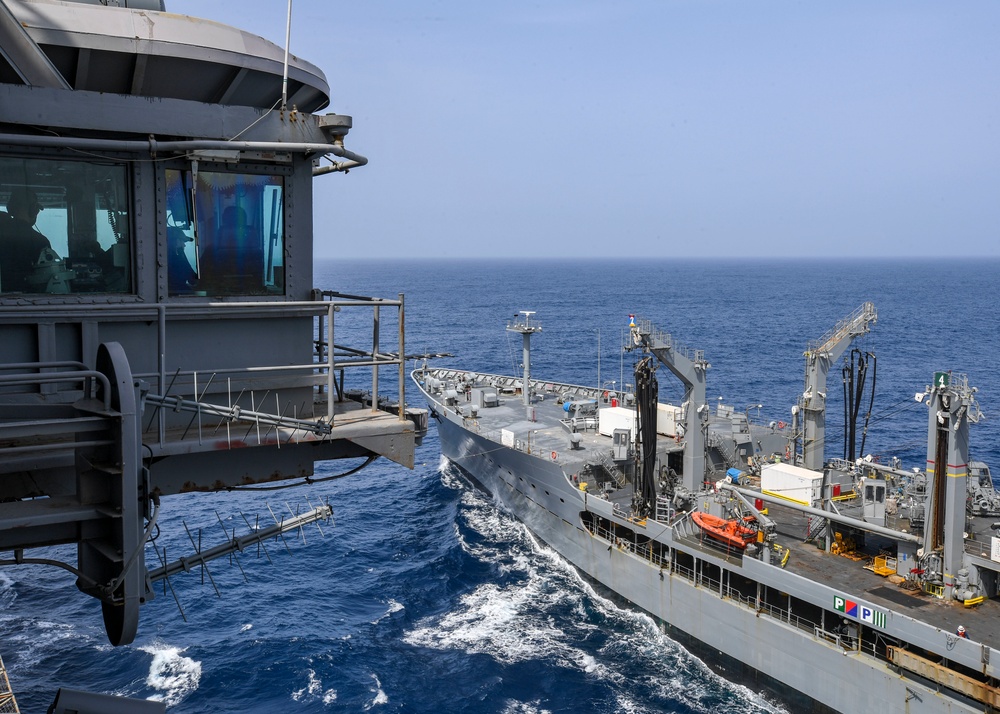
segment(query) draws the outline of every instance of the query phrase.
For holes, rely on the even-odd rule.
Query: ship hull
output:
[[[590,579],[653,616],[662,629],[729,679],[769,692],[796,712],[872,712],[908,714],[919,712],[983,712],[982,704],[942,696],[918,681],[903,677],[883,661],[849,652],[797,627],[795,622],[763,616],[753,609],[721,594],[721,588],[695,574],[671,572],[587,530],[582,513],[612,511],[607,502],[574,487],[573,475],[565,473],[555,459],[503,446],[466,426],[425,392],[436,417],[443,455],[469,475],[476,484],[495,497],[538,538],[550,546]]]

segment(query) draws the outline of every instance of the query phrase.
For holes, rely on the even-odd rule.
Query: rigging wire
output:
[[[286,489],[311,484],[321,483],[346,477],[355,473],[361,470],[378,458],[378,454],[372,454],[361,464],[345,472],[329,476],[318,478],[314,478],[310,476],[304,477],[302,481],[271,486],[233,486],[226,489],[228,491],[270,491]]]

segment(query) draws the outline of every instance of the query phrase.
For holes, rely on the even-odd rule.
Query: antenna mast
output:
[[[288,0],[288,4],[286,24],[286,32],[284,52],[284,56],[282,84],[281,111],[285,110],[287,102],[288,72],[289,60],[290,30],[291,24],[292,0]]]
[[[532,334],[542,331],[541,323],[531,320],[536,311],[521,311],[512,323],[508,323],[507,331],[522,333],[523,365],[523,378],[522,389],[523,405],[530,406],[530,339]]]

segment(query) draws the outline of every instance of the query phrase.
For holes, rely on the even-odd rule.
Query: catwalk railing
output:
[[[649,543],[637,543],[630,541],[599,525],[593,524],[588,527],[592,535],[602,538],[621,551],[631,553],[657,567],[668,575],[682,578],[698,588],[703,589],[733,603],[786,624],[811,636],[831,643],[847,651],[858,651],[885,660],[884,650],[880,654],[878,643],[842,632],[824,629],[824,623],[794,614],[788,607],[780,607],[731,586],[719,579],[708,576],[697,567],[692,568],[679,564],[668,552],[658,551]],[[667,546],[661,546],[665,551]]]
[[[310,421],[333,425],[336,401],[343,399],[343,374],[345,369],[371,367],[372,404],[391,402],[401,421],[405,418],[405,338],[403,297],[388,299],[314,291],[315,301],[201,302],[99,305],[79,304],[5,306],[0,314],[0,325],[34,325],[38,331],[39,352],[64,353],[66,347],[55,343],[57,331],[46,325],[76,325],[88,339],[96,323],[134,323],[156,328],[155,341],[130,348],[129,361],[135,364],[155,362],[155,371],[134,371],[132,377],[146,381],[154,401],[172,400],[170,409],[194,405],[193,412],[208,415],[197,407],[211,387],[217,392],[226,392],[226,381],[253,380],[266,389],[269,383],[290,383],[313,386],[317,404],[326,400],[326,415]],[[167,325],[200,321],[222,321],[249,318],[260,320],[311,317],[313,321],[314,360],[301,364],[268,364],[231,368],[196,363],[202,356],[185,345],[184,365],[168,366],[173,357]],[[338,313],[347,310],[371,310],[371,320],[366,331],[370,341],[361,347],[334,343]],[[8,376],[30,381],[44,394],[65,388],[66,379],[37,364],[30,374]],[[252,411],[278,418],[297,420],[294,406],[280,407],[251,395]],[[386,350],[381,336],[382,308],[396,309],[396,333],[394,350]],[[380,369],[387,367],[398,369],[397,398],[380,396]],[[161,408],[153,422],[143,423],[147,434],[155,426],[157,442],[166,442],[167,412]],[[351,319],[351,340],[365,339],[365,334],[357,335],[364,321]],[[229,417],[246,410],[231,399],[223,407]],[[267,334],[262,334],[259,355],[268,354]],[[186,393],[182,399],[174,385],[184,384]],[[226,340],[225,326],[213,338]]]

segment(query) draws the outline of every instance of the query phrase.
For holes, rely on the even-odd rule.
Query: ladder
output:
[[[598,451],[598,457],[601,464],[613,479],[618,488],[624,488],[626,484],[625,476],[610,457],[605,451]]]
[[[21,714],[13,694],[2,658],[0,656],[0,714]]]
[[[740,463],[738,458],[735,453],[725,439],[713,433],[709,438],[709,446],[716,448],[719,451],[728,467],[733,468],[740,468]]]

